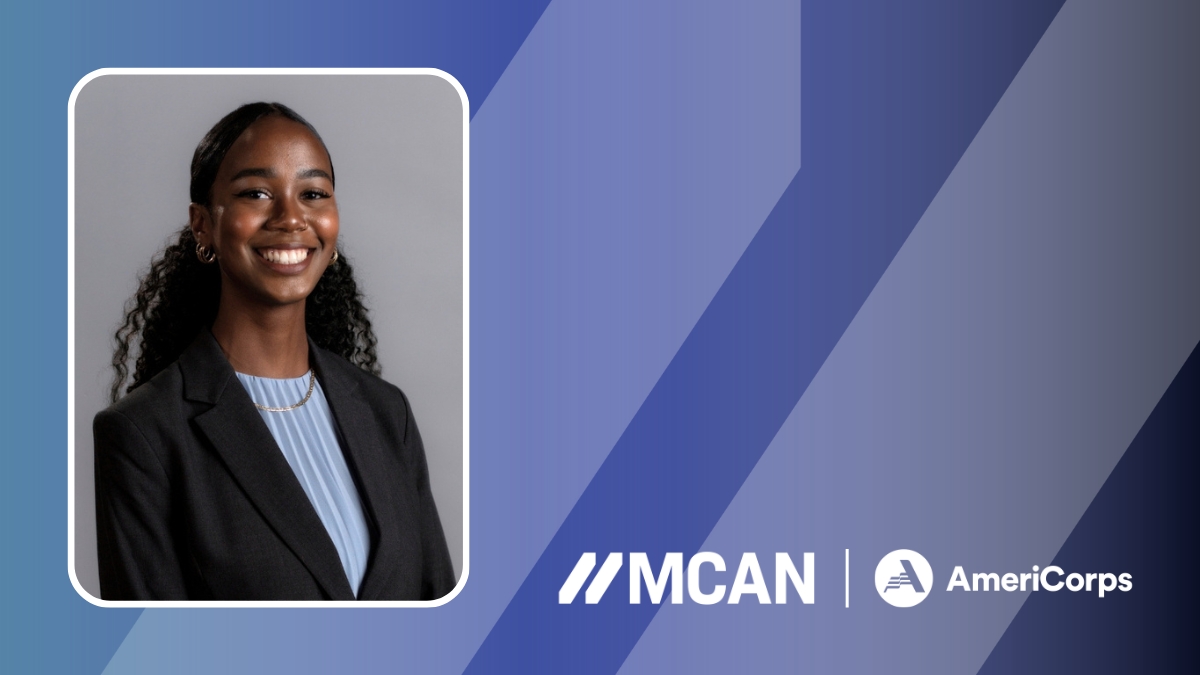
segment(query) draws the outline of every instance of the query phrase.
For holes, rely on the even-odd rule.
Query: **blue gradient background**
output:
[[[0,402],[0,672],[667,672],[1057,672],[1081,662],[1088,672],[1127,672],[1153,655],[1155,671],[1184,668],[1180,591],[1150,581],[1156,574],[1174,578],[1196,500],[1188,496],[1199,368],[1181,368],[1200,339],[1200,96],[1199,12],[1191,3],[1045,2],[747,2],[725,7],[685,2],[550,3],[212,4],[200,7],[66,3],[7,8],[0,30],[0,170],[3,176],[3,392]],[[66,574],[66,114],[71,87],[97,67],[438,67],[456,76],[471,99],[472,406],[470,578],[460,597],[442,608],[415,610],[123,610],[94,608],[76,595]],[[817,551],[817,605],[628,606],[621,575],[600,605],[559,607],[555,591],[582,550],[665,552]],[[1063,564],[1135,572],[1134,592],[1106,600],[1067,594],[942,594],[951,565],[1017,571],[1059,556]],[[936,594],[911,611],[885,607],[869,587],[874,561],[894,547],[922,550],[934,565]],[[855,554],[852,608],[841,608],[841,549]]]

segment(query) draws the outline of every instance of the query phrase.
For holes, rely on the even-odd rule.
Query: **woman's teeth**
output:
[[[305,248],[298,249],[260,249],[259,252],[262,257],[271,263],[288,265],[297,264],[304,261],[308,256],[309,250]]]

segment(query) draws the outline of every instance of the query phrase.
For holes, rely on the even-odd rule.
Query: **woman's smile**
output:
[[[315,249],[305,248],[256,248],[255,251],[262,260],[272,269],[284,274],[297,274],[303,272],[307,266]]]

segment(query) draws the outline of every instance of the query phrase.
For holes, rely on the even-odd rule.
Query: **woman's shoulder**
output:
[[[369,407],[391,419],[405,420],[412,414],[409,400],[400,387],[384,379],[357,366],[338,354],[323,349],[318,353],[319,365],[324,372],[319,373],[325,379],[332,377],[336,380],[335,389],[345,393],[352,392],[354,396],[366,402]],[[323,381],[323,386],[330,384]],[[402,413],[397,417],[397,411]]]
[[[156,421],[175,418],[183,402],[183,380],[177,361],[97,414],[94,419],[97,424],[108,419],[123,418],[140,427],[148,425],[153,426]]]
[[[318,356],[322,367],[332,370],[337,377],[342,378],[356,386],[385,395],[401,398],[405,397],[400,388],[378,375],[372,373],[352,363],[344,357],[331,351],[318,347],[319,351]]]
[[[177,448],[182,429],[186,428],[180,371],[175,363],[154,377],[95,415],[92,426],[96,463],[133,462],[143,466],[170,467],[172,448]]]

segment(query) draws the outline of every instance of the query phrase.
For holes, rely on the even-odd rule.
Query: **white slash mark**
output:
[[[622,566],[623,560],[623,553],[615,552],[609,555],[585,592],[585,604],[597,604]]]
[[[582,554],[576,565],[562,586],[559,591],[559,604],[570,604],[574,599],[595,566],[596,562],[596,555],[593,551]]]
[[[845,551],[845,607],[849,609],[850,603],[850,556],[850,552],[848,548]]]
[[[585,552],[580,557],[572,571],[559,590],[558,599],[559,604],[571,604],[596,565],[596,552]],[[598,572],[589,585],[585,593],[585,604],[597,604],[600,600],[623,564],[623,553],[615,552],[609,554]]]

